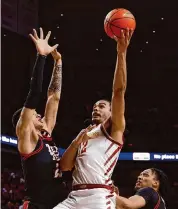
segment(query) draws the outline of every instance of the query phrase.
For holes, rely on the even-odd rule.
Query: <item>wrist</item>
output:
[[[79,144],[75,141],[77,140],[73,140],[71,144],[72,147],[76,149],[80,148],[79,147]]]
[[[117,51],[117,57],[126,57],[127,51]]]
[[[61,65],[62,63],[62,59],[56,59],[58,60],[54,60],[55,65]]]
[[[119,55],[126,54],[127,53],[127,49],[123,50],[121,50],[117,49],[117,54]]]
[[[39,53],[37,53],[37,57],[39,57],[46,58],[47,56],[47,55]]]

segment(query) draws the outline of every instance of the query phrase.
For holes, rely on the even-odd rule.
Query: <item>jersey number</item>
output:
[[[58,178],[62,177],[62,173],[59,167],[59,163],[57,161],[56,166],[55,173],[54,174],[54,178]]]

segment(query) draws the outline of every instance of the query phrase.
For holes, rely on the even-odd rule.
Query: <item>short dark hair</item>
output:
[[[102,100],[108,102],[110,107],[110,112],[111,110],[111,101],[110,100],[105,98],[100,98],[102,99],[98,99],[93,105],[93,107],[96,102],[97,104],[97,102]]]
[[[150,168],[152,172],[153,173],[155,174],[158,181],[160,182],[159,191],[160,194],[167,203],[168,198],[169,190],[170,192],[170,187],[167,175],[161,170],[156,168]]]
[[[109,99],[105,98],[101,98],[99,99],[95,102],[95,103],[102,100],[108,102],[111,106],[111,101]]]
[[[111,105],[111,101],[108,99],[101,99],[99,100],[103,100],[107,102]]]
[[[13,114],[12,119],[12,123],[14,128],[16,128],[16,126],[21,114],[22,108],[19,109]]]

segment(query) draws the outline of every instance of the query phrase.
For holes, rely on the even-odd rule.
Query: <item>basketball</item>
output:
[[[117,37],[121,37],[121,30],[126,30],[127,28],[130,29],[135,30],[136,26],[136,22],[135,18],[131,12],[125,9],[121,8],[117,9],[115,9],[109,12],[106,16],[104,22],[104,29],[107,35],[112,38],[115,36]]]

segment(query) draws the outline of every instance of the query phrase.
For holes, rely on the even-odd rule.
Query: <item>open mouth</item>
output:
[[[39,116],[38,115],[37,120],[40,122],[42,122],[42,118]]]
[[[93,117],[100,117],[100,114],[96,113],[93,113]]]
[[[137,181],[136,184],[137,185],[141,184],[141,181]]]

